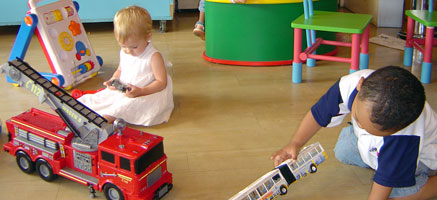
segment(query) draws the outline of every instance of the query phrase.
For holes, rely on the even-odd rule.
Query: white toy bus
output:
[[[318,142],[306,147],[300,151],[296,163],[290,159],[285,161],[279,165],[273,170],[267,173],[229,199],[230,200],[270,200],[279,195],[285,195],[288,191],[288,186],[292,183],[311,173],[316,173],[318,165],[327,159],[327,156],[322,146]]]

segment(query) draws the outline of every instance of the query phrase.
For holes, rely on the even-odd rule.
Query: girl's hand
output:
[[[287,145],[273,154],[271,154],[273,155],[269,158],[274,161],[274,165],[275,167],[277,166],[284,161],[288,159],[293,159],[291,160],[296,161],[298,154],[300,150],[300,146],[297,145],[293,143],[291,143]]]
[[[126,90],[124,94],[126,97],[133,98],[137,97],[142,96],[142,93],[141,88],[135,86],[130,84],[127,84],[126,86]]]
[[[103,82],[103,85],[107,87],[106,88],[110,89],[111,90],[117,90],[117,88],[115,88],[115,87],[111,85],[111,81],[115,78],[112,78],[107,81]]]

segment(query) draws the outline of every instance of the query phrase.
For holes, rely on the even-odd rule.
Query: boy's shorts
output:
[[[205,12],[205,0],[200,0],[199,3],[198,11],[199,10],[201,12]]]
[[[358,139],[354,133],[352,125],[343,128],[340,134],[336,145],[334,149],[335,155],[338,160],[346,164],[355,165],[365,168],[371,168],[366,164],[365,164],[361,158],[357,145],[357,141]],[[430,175],[435,175],[436,172],[431,170],[426,166],[420,162],[416,170],[416,185],[409,187],[394,187],[390,195],[390,198],[401,197],[411,195],[417,193],[420,189],[427,181]]]

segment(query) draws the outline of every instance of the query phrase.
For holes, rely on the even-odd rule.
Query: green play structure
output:
[[[293,53],[293,30],[290,23],[303,13],[303,9],[302,0],[247,0],[246,4],[234,4],[229,0],[206,0],[205,22],[206,34],[206,50],[203,57],[210,62],[233,65],[260,66],[289,65],[292,63]],[[320,0],[314,2],[314,8],[318,10],[337,11],[337,0]],[[336,50],[333,46],[321,46],[316,53],[320,54],[335,54]],[[335,33],[329,32],[317,32],[317,37],[321,37],[328,40],[335,40]],[[306,44],[305,38],[303,43]]]

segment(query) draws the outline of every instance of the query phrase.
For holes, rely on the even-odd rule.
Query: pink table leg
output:
[[[426,27],[425,45],[422,66],[421,77],[421,81],[424,83],[429,83],[431,82],[432,62],[432,53],[433,43],[434,31],[434,27]]]
[[[369,65],[369,57],[368,53],[369,47],[369,37],[370,29],[369,24],[364,31],[362,35],[361,44],[361,50],[359,64],[360,65],[359,68],[362,69],[367,69]]]
[[[294,53],[292,69],[292,82],[295,83],[301,83],[302,81],[302,62],[299,57],[300,54],[302,50],[302,29],[295,28],[294,31]]]
[[[407,20],[407,29],[406,44],[404,48],[404,57],[403,64],[406,66],[412,66],[413,49],[412,46],[415,23],[414,20],[410,17],[408,17]]]
[[[350,73],[357,71],[358,71],[359,67],[359,62],[360,44],[360,34],[352,34],[352,39],[351,56],[351,62]]]

